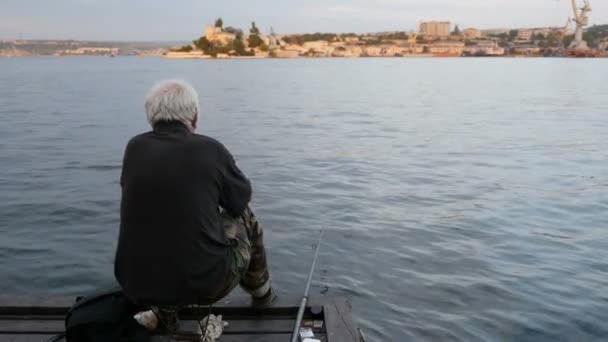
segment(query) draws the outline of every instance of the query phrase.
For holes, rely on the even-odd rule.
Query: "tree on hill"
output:
[[[203,36],[198,39],[193,41],[193,45],[202,51],[206,53],[208,53],[212,48],[213,50],[213,45],[207,38]]]
[[[461,33],[461,31],[458,25],[456,23],[453,33],[455,35],[460,35]]]
[[[583,34],[583,40],[584,40],[588,43],[589,47],[593,48],[597,48],[598,46],[598,36],[596,32],[594,31],[588,31]]]
[[[294,44],[301,45],[301,44],[297,36],[285,36],[281,38],[285,43],[290,44]]]
[[[185,45],[183,46],[175,49],[171,49],[171,51],[176,52],[191,52],[193,49],[191,45]]]
[[[574,35],[570,34],[572,35],[566,35],[563,40],[563,43],[565,47],[566,47],[570,46],[574,39]]]
[[[230,27],[225,28],[224,31],[230,33],[235,34],[237,40],[242,40],[243,38],[243,31],[240,29],[235,28],[230,26]]]
[[[307,42],[318,41],[324,41],[333,42],[340,41],[340,37],[335,33],[314,33],[312,34],[292,35],[288,36],[284,36],[280,39],[289,44],[294,44],[301,45]],[[356,37],[357,35],[352,34]]]
[[[252,56],[254,53],[246,48],[244,43],[242,39],[236,39],[228,43],[224,44],[217,42],[210,42],[207,38],[203,36],[198,39],[193,41],[193,45],[197,48],[204,52],[204,54],[215,57],[219,54],[232,54],[238,56]],[[189,52],[188,50],[189,48],[191,52],[192,47],[188,47],[184,46],[179,50],[185,50],[182,52]]]
[[[395,32],[384,35],[381,36],[382,39],[393,40],[406,40],[409,38],[409,34],[406,32],[400,31],[402,32]]]
[[[587,32],[591,32],[595,34],[599,37],[604,38],[608,37],[608,25],[592,25],[594,26],[588,28],[587,31]]]
[[[561,42],[560,43],[561,37],[559,33],[552,32],[554,33],[551,33],[546,37],[545,38],[547,42],[547,45],[551,47],[556,47],[560,46]]]
[[[252,22],[252,27],[250,29],[250,34],[253,35],[259,35],[260,33],[260,31],[256,25],[255,21]]]
[[[222,28],[223,26],[223,22],[222,18],[218,18],[215,22],[215,27]]]
[[[532,35],[531,39],[535,41],[541,41],[548,40],[550,34],[545,35],[541,33],[537,33]]]
[[[263,40],[259,37],[260,32],[255,23],[256,22],[252,22],[252,26],[250,29],[250,35],[248,38],[248,46],[251,48],[256,48],[264,44]]]
[[[243,56],[247,54],[244,43],[243,42],[241,39],[236,39],[232,42],[232,46],[237,56]]]

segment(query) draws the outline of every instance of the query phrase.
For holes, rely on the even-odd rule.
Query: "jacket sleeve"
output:
[[[220,206],[225,210],[233,217],[240,217],[248,206],[252,196],[252,190],[250,182],[241,171],[236,164],[234,158],[226,148],[222,146],[222,155],[224,162],[222,168],[222,175],[220,199]]]
[[[122,162],[121,173],[119,183],[121,187],[124,187],[127,169],[127,164],[129,160],[129,152],[131,148],[133,140],[132,138],[127,144],[124,150],[123,158]]]

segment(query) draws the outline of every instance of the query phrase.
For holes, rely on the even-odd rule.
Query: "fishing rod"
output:
[[[301,303],[298,312],[293,332],[291,338],[291,342],[298,342],[299,331],[303,320],[304,313],[308,300],[309,292],[316,263],[324,231],[322,230],[315,248],[316,249],[307,281],[305,290],[304,295],[301,300]]]

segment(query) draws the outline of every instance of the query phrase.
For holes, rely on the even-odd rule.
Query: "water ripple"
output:
[[[121,162],[125,144],[134,135],[148,129],[141,101],[151,84],[163,77],[185,77],[202,93],[201,131],[222,140],[254,183],[254,206],[263,225],[275,284],[280,294],[300,294],[318,229],[327,229],[313,289],[314,294],[348,296],[353,302],[356,317],[371,341],[599,341],[608,337],[608,276],[608,158],[607,72],[601,61],[428,59],[259,61],[255,64],[205,61],[168,63],[164,60],[50,59],[0,59],[0,116],[0,166],[0,291],[5,294],[74,295],[113,283],[112,264],[118,230]],[[570,73],[555,73],[567,64]]]

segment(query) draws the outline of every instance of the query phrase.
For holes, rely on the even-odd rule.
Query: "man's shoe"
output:
[[[270,288],[266,294],[260,297],[252,297],[251,306],[253,309],[260,310],[267,309],[274,301],[277,297],[276,293],[272,287],[270,287]]]

